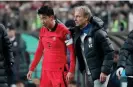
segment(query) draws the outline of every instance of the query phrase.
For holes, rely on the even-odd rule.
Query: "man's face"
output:
[[[7,33],[9,38],[11,38],[15,36],[16,32],[15,30],[11,30],[7,29]]]
[[[88,21],[87,22],[88,18],[88,17],[85,16],[83,10],[75,10],[74,17],[75,22],[76,26],[80,26],[81,27],[85,25]]]
[[[53,20],[53,16],[40,15],[39,16],[41,21],[43,25],[43,26],[47,27],[51,26],[51,24]]]

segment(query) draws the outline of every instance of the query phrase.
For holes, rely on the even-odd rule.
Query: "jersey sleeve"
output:
[[[37,49],[35,53],[34,58],[32,62],[29,70],[31,71],[35,71],[34,70],[39,62],[42,56],[44,48],[42,42],[42,40],[41,35],[42,31],[40,31],[39,40]]]

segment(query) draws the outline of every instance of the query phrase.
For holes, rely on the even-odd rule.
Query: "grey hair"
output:
[[[89,18],[90,19],[92,15],[92,13],[90,9],[91,8],[89,8],[86,6],[78,6],[75,8],[75,12],[77,10],[82,10],[84,12],[84,16],[88,16]]]

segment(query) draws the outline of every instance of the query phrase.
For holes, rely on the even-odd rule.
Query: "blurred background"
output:
[[[42,25],[37,14],[37,10],[40,6],[45,5],[49,5],[53,7],[56,15],[56,18],[66,25],[68,28],[73,27],[73,9],[75,6],[82,5],[87,5],[91,10],[94,16],[98,16],[99,17],[103,20],[105,24],[105,28],[108,32],[112,43],[115,49],[118,53],[121,46],[124,42],[127,37],[128,32],[130,32],[133,28],[133,1],[89,1],[87,0],[83,1],[79,1],[74,0],[70,1],[0,1],[0,23],[4,24],[7,28],[11,28],[8,26],[12,26],[15,30],[17,34],[19,34],[25,43],[24,57],[22,58],[23,62],[21,60],[19,64],[21,64],[20,72],[17,73],[19,73],[24,71],[25,70],[21,67],[25,68],[26,69],[24,75],[19,78],[16,85],[18,87],[39,87],[39,81],[41,70],[41,61],[38,65],[33,75],[33,80],[31,81],[27,81],[25,77],[26,73],[28,72],[28,68],[30,64],[33,59],[35,51],[37,47],[38,41],[38,36],[39,30]],[[76,70],[76,74],[75,79],[80,86],[78,87],[84,87],[83,78],[83,77],[77,69]],[[123,71],[123,76],[121,79],[121,87],[125,87],[126,85],[126,77]],[[26,84],[29,86],[24,86],[22,85]]]

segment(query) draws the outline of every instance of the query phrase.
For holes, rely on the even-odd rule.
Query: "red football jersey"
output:
[[[75,71],[75,58],[73,45],[73,41],[69,31],[64,25],[60,23],[61,24],[57,24],[57,26],[55,30],[56,31],[48,31],[48,29],[44,27],[42,27],[40,33],[40,37],[38,47],[36,51],[34,59],[31,65],[30,70],[33,71],[40,60],[43,53],[44,55],[42,66],[42,70],[46,70],[55,71],[61,70],[63,71],[65,66],[67,62],[66,48],[68,47],[68,48],[70,52],[70,70],[68,71],[73,72]]]

